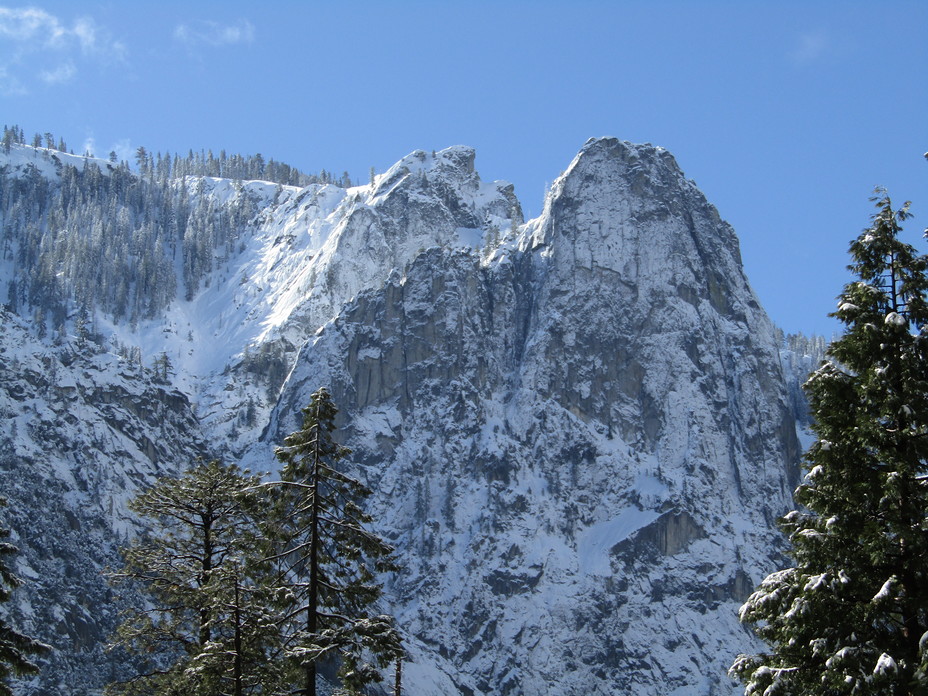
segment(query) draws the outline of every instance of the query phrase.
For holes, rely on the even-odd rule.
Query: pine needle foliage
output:
[[[910,696],[928,694],[928,382],[928,258],[900,240],[901,223],[910,216],[908,203],[896,211],[885,191],[878,189],[873,199],[877,209],[870,227],[849,245],[853,262],[849,267],[857,279],[844,287],[834,316],[846,325],[845,333],[828,348],[826,360],[806,383],[817,439],[806,455],[807,473],[795,496],[800,507],[782,519],[795,565],[767,577],[742,607],[739,615],[770,647],[768,654],[739,656],[729,673],[744,682],[747,696],[865,695]]]
[[[269,609],[272,602],[255,549],[260,546],[255,518],[259,511],[260,479],[237,467],[214,461],[202,462],[178,478],[164,478],[132,500],[129,507],[151,523],[150,531],[124,551],[124,569],[111,575],[113,581],[139,584],[151,601],[150,606],[131,609],[125,614],[112,647],[122,647],[141,657],[140,672],[134,679],[109,685],[108,693],[129,695],[182,694],[186,696],[234,696],[287,693],[280,685],[281,675],[276,658],[277,618]]]
[[[37,674],[40,667],[29,658],[48,652],[50,647],[15,630],[4,618],[0,617],[0,696],[12,696],[13,692],[9,684],[11,678],[24,677]],[[12,572],[4,559],[19,551],[16,546],[6,541],[10,534],[9,529],[0,526],[0,604],[10,600],[13,591],[22,584],[21,579]],[[7,505],[5,498],[0,498],[0,507]]]
[[[334,440],[336,408],[328,392],[323,388],[313,394],[309,406],[303,409],[303,427],[286,437],[276,455],[283,464],[269,534],[278,550],[273,559],[278,566],[280,607],[286,619],[286,655],[294,669],[302,674],[302,695],[315,696],[317,675],[321,667],[337,668],[337,678],[344,693],[357,694],[369,684],[382,681],[381,670],[404,654],[391,617],[373,612],[381,593],[376,574],[395,571],[391,547],[366,528],[372,519],[360,506],[372,491],[343,471],[343,460],[351,452]]]

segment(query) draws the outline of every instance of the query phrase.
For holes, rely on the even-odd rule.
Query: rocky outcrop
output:
[[[392,273],[403,273],[422,252],[429,249],[492,248],[523,214],[510,183],[481,181],[474,168],[475,150],[458,146],[436,152],[414,151],[377,177],[371,185],[347,190],[328,185],[283,191],[259,217],[251,254],[244,254],[233,276],[253,280],[233,293],[247,318],[242,326],[235,322],[215,335],[227,338],[232,349],[225,370],[211,377],[198,396],[204,422],[234,457],[260,433],[287,372],[292,366],[298,350],[318,328],[337,315],[343,305],[365,290],[382,287]],[[234,419],[239,401],[251,398],[259,415],[249,428]],[[219,287],[213,295],[207,293],[197,301],[218,304]]]
[[[788,508],[799,451],[771,327],[741,269],[736,237],[664,150],[606,139],[590,141],[553,188],[542,215],[488,259],[466,251],[429,250],[381,290],[364,293],[305,346],[277,407],[267,438],[277,440],[296,425],[295,415],[313,389],[328,383],[340,405],[360,470],[376,490],[375,517],[400,552],[403,569],[389,587],[395,610],[409,634],[421,642],[418,660],[438,659],[463,694],[734,693],[724,668],[751,639],[737,626],[736,609],[748,588],[767,571],[779,538],[772,521]]]
[[[116,592],[107,584],[104,571],[119,566],[118,546],[139,530],[138,522],[125,507],[129,498],[160,475],[174,474],[208,451],[186,396],[175,390],[152,382],[149,375],[136,364],[104,352],[90,342],[48,347],[36,339],[19,319],[0,310],[0,490],[10,503],[3,511],[5,523],[13,530],[12,541],[19,549],[13,570],[26,581],[7,608],[15,625],[54,647],[43,663],[42,675],[18,692],[39,695],[92,693],[103,684],[125,674],[125,665],[104,650],[116,625],[118,612],[140,599],[124,591]]]

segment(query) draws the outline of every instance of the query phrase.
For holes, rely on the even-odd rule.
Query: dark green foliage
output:
[[[339,469],[339,462],[351,452],[333,441],[335,407],[326,389],[314,392],[310,405],[303,410],[303,427],[287,437],[276,453],[283,465],[269,530],[279,551],[275,554],[282,591],[282,613],[289,619],[284,628],[287,638],[287,655],[292,665],[303,672],[303,695],[315,695],[317,665],[337,663],[342,688],[349,694],[359,693],[364,686],[382,679],[379,671],[403,655],[400,640],[390,617],[371,613],[381,593],[375,574],[395,570],[391,548],[364,527],[372,521],[359,505],[371,492],[362,484]]]
[[[375,575],[393,570],[392,549],[364,527],[372,520],[359,505],[371,491],[336,467],[349,451],[332,440],[336,410],[325,390],[318,391],[304,412],[303,427],[287,438],[277,453],[283,464],[280,481],[267,483],[236,468],[214,461],[198,465],[179,479],[165,478],[130,502],[130,508],[151,522],[150,532],[125,551],[125,568],[112,579],[140,584],[152,605],[127,612],[113,645],[140,655],[142,671],[135,679],[110,685],[109,692],[128,695],[183,694],[187,696],[315,694],[317,665],[337,667],[342,689],[352,695],[381,678],[380,670],[404,655],[392,618],[371,611],[382,593]]]
[[[213,461],[200,464],[177,479],[165,478],[133,500],[129,507],[152,523],[152,531],[125,551],[125,568],[112,579],[139,583],[153,602],[151,607],[132,609],[124,617],[113,646],[123,647],[143,658],[142,673],[133,680],[109,685],[110,694],[183,694],[187,696],[208,696],[280,693],[281,683],[278,638],[274,617],[268,612],[272,602],[263,574],[255,518],[261,512],[259,479],[236,468]]]
[[[896,212],[884,191],[875,198],[878,211],[871,226],[849,247],[854,263],[849,267],[859,279],[845,287],[834,315],[846,325],[846,333],[829,346],[828,359],[806,384],[818,440],[807,453],[808,474],[795,493],[800,508],[783,518],[783,527],[790,539],[795,566],[769,576],[741,609],[741,617],[772,647],[769,654],[739,657],[730,673],[746,683],[746,694],[778,695],[843,694],[915,695],[928,693],[928,413],[928,307],[926,303],[928,259],[899,240],[900,223],[908,217],[908,204]]]
[[[265,385],[267,402],[271,405],[276,399],[280,389],[287,376],[290,366],[287,356],[288,351],[292,351],[295,347],[288,342],[281,340],[273,342],[264,342],[254,351],[249,351],[247,347],[241,365],[247,373],[253,375]]]
[[[48,646],[17,631],[0,617],[0,696],[12,696],[13,692],[9,684],[10,677],[22,677],[38,673],[38,665],[29,659],[50,650]],[[9,601],[12,591],[21,584],[21,580],[6,566],[5,558],[17,552],[17,548],[5,540],[10,534],[8,529],[0,527],[0,603]],[[6,506],[6,500],[0,497],[0,506]]]
[[[154,382],[162,384],[169,384],[171,379],[174,375],[174,370],[170,360],[166,352],[161,352],[154,358],[152,369],[152,375]]]

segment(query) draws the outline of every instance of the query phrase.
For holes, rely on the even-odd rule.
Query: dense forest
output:
[[[1,147],[8,156],[15,145],[22,150],[25,171],[11,171],[12,165],[0,165],[0,258],[16,269],[5,291],[6,306],[18,314],[30,313],[40,331],[61,330],[68,315],[78,308],[102,311],[116,321],[136,322],[156,317],[180,293],[188,301],[197,293],[213,269],[233,253],[245,229],[258,212],[258,199],[243,188],[244,180],[260,180],[288,186],[332,185],[346,187],[353,185],[347,172],[337,178],[323,169],[319,175],[307,175],[289,165],[257,155],[250,156],[189,152],[186,156],[153,154],[142,147],[137,148],[134,168],[111,152],[109,159],[63,157],[67,145],[50,134],[36,134],[28,145],[21,127],[5,127]],[[236,191],[234,205],[224,205],[203,194],[208,176],[231,179]],[[51,165],[57,170],[59,183],[54,185],[43,173]]]

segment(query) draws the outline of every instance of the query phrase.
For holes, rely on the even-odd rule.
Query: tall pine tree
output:
[[[182,694],[186,696],[208,696],[289,693],[281,681],[277,617],[269,612],[273,601],[264,575],[256,519],[263,507],[257,494],[261,489],[259,478],[215,460],[199,464],[179,478],[163,478],[130,502],[130,508],[147,519],[153,528],[125,551],[125,566],[113,579],[139,583],[152,604],[127,611],[114,643],[142,656],[141,672],[134,679],[109,685],[111,694]]]
[[[278,566],[287,644],[288,659],[300,675],[303,696],[315,696],[319,666],[336,667],[342,690],[354,695],[368,684],[383,680],[380,670],[401,657],[403,650],[391,617],[372,612],[381,592],[375,574],[394,570],[392,548],[365,527],[372,521],[360,506],[371,490],[339,469],[340,461],[351,452],[333,440],[336,408],[325,388],[313,393],[310,405],[303,409],[303,426],[286,438],[276,454],[283,464],[275,509],[269,528],[277,540],[278,552],[273,556]]]
[[[39,668],[30,658],[48,651],[48,646],[17,631],[0,616],[0,696],[12,696],[13,692],[9,685],[9,678],[20,677],[36,674]],[[17,548],[5,540],[11,534],[8,529],[0,527],[0,602],[8,602],[12,591],[21,584],[21,580],[7,567],[4,557],[17,553]],[[0,497],[0,506],[6,506],[6,500]]]
[[[768,576],[741,609],[741,616],[771,648],[768,654],[739,657],[729,673],[745,682],[747,695],[852,694],[914,696],[928,693],[928,393],[928,258],[900,240],[901,224],[909,216],[908,204],[895,211],[886,192],[878,190],[873,224],[851,244],[852,270],[858,279],[844,287],[835,316],[846,325],[846,333],[829,347],[826,362],[806,382],[817,440],[806,455],[808,473],[795,494],[801,508],[786,515],[781,523],[790,540],[794,566]]]

